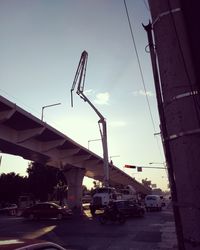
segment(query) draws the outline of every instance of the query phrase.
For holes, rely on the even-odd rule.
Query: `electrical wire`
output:
[[[148,11],[150,11],[150,9],[146,1],[147,0],[143,0],[145,6]]]
[[[156,134],[156,130],[154,121],[149,101],[147,94],[144,78],[141,65],[138,52],[137,49],[136,43],[135,40],[133,33],[132,25],[131,24],[129,15],[127,6],[126,1],[127,0],[124,0],[124,4],[126,12],[127,17],[130,30],[133,44],[137,59],[138,64],[141,77],[143,87],[145,94],[146,99],[148,107],[151,120],[153,126],[154,134]],[[160,146],[159,146],[157,138],[156,139],[156,140],[160,155],[161,156]]]
[[[133,44],[134,45],[134,49],[136,54],[138,64],[141,77],[142,81],[143,88],[144,90],[147,103],[151,119],[153,125],[154,131],[156,134],[155,124],[153,118],[153,117],[150,106],[149,100],[147,95],[147,91],[146,88],[143,74],[141,65],[137,49],[135,39],[133,33],[132,25],[131,24],[129,15],[128,10],[126,3],[126,0],[124,0],[124,4],[126,12],[127,17],[130,30]]]

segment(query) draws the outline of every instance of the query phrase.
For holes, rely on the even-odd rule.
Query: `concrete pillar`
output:
[[[85,169],[73,167],[68,170],[64,170],[63,172],[68,184],[68,197],[67,197],[69,208],[70,208],[75,211],[81,211],[82,207],[82,183],[85,173]]]
[[[161,83],[161,87],[163,98],[163,106],[165,115],[168,134],[168,138],[162,138],[169,142],[174,172],[174,176],[176,184],[177,196],[177,202],[173,205],[179,208],[182,225],[184,249],[188,250],[195,249],[200,249],[200,108],[200,101],[197,77],[195,73],[186,31],[182,12],[179,0],[167,1],[169,0],[149,0],[150,9],[152,17],[153,29],[155,40],[155,46],[158,59]],[[177,223],[176,227],[180,227]]]

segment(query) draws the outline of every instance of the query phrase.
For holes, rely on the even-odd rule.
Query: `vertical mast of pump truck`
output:
[[[101,136],[103,150],[104,168],[104,174],[103,185],[107,187],[108,185],[109,187],[109,168],[108,155],[107,136],[107,129],[106,120],[103,116],[91,102],[85,95],[83,92],[84,90],[85,79],[87,63],[88,55],[87,51],[83,51],[81,55],[81,56],[72,86],[71,91],[71,105],[73,108],[73,92],[77,84],[77,89],[76,93],[86,102],[89,104],[99,117],[100,118],[98,122]]]

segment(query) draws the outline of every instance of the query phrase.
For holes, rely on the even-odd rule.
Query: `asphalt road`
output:
[[[70,250],[142,250],[171,249],[177,249],[173,247],[176,245],[176,237],[174,225],[173,214],[171,209],[165,209],[161,212],[149,212],[145,214],[144,218],[134,218],[128,219],[124,225],[109,224],[107,225],[101,225],[98,220],[98,216],[92,218],[90,213],[88,210],[84,210],[85,214],[81,216],[76,215],[61,221],[54,219],[35,221],[29,221],[20,217],[8,216],[0,216],[0,221],[1,225],[0,230],[0,241],[8,239],[38,239],[50,241],[61,245]],[[0,245],[0,250],[4,249]]]

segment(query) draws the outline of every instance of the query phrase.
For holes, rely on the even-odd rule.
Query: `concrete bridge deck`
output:
[[[66,172],[66,177],[68,174],[68,181],[71,182],[72,186],[80,182],[85,175],[96,180],[103,181],[103,158],[102,158],[74,141],[70,138],[36,117],[19,107],[2,96],[0,96],[0,149],[2,153],[4,153],[21,156],[25,159],[38,162],[59,168]],[[145,194],[149,193],[148,189],[118,168],[109,163],[110,181],[111,184],[118,184],[131,185],[135,188],[137,192],[141,192]],[[74,176],[69,179],[69,175]]]

